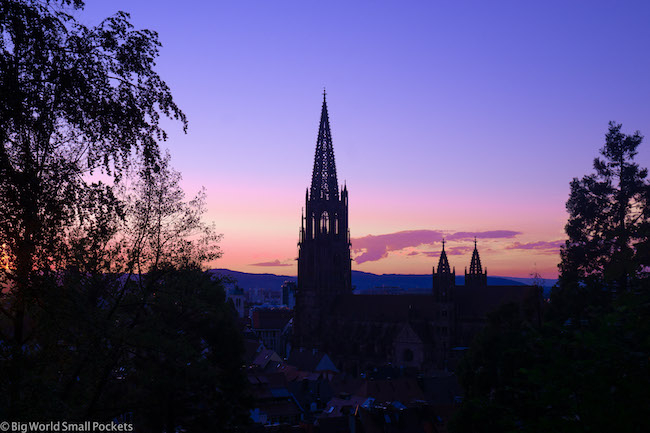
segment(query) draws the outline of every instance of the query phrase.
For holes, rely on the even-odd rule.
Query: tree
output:
[[[646,278],[650,257],[648,253],[650,210],[650,186],[647,180],[648,169],[642,169],[633,161],[643,137],[637,132],[632,135],[626,135],[621,132],[622,125],[610,122],[605,144],[600,152],[602,157],[594,160],[595,174],[588,175],[580,179],[574,178],[571,184],[571,193],[566,206],[570,216],[566,228],[568,239],[561,252],[560,277],[562,286],[585,286],[605,288],[610,292],[622,292],[638,287],[640,279]]]
[[[561,252],[560,278],[543,313],[541,323],[528,322],[515,310],[504,308],[492,316],[487,327],[473,343],[460,371],[460,378],[467,391],[466,398],[453,424],[453,432],[523,431],[528,432],[559,431],[574,432],[645,431],[650,420],[647,409],[650,404],[647,390],[650,386],[650,292],[648,282],[649,199],[650,189],[646,171],[633,162],[642,138],[639,133],[628,135],[621,133],[621,125],[611,122],[600,157],[593,162],[596,173],[571,181],[571,191],[567,206],[570,217],[565,229],[569,238]]]
[[[111,213],[106,202],[90,200],[86,218],[66,228],[66,267],[53,278],[40,280],[47,283],[39,299],[42,308],[29,310],[29,319],[40,328],[30,339],[31,353],[23,357],[29,373],[22,382],[23,403],[18,412],[24,419],[108,420],[128,414],[139,431],[217,430],[234,431],[248,419],[243,373],[240,369],[243,349],[241,335],[235,325],[235,313],[226,302],[223,282],[200,269],[203,262],[219,256],[214,229],[202,222],[204,193],[187,202],[179,185],[180,175],[169,168],[169,156],[159,160],[158,171],[145,177],[124,175],[114,198],[118,211]]]
[[[153,69],[159,45],[155,32],[133,30],[126,14],[121,12],[93,28],[84,27],[65,11],[65,7],[81,8],[82,1],[19,1],[5,0],[0,3],[0,151],[0,244],[10,259],[2,274],[3,289],[2,313],[11,324],[5,328],[3,339],[10,347],[9,364],[4,366],[10,372],[9,413],[17,413],[22,391],[25,345],[29,339],[26,320],[28,310],[39,303],[46,277],[61,267],[64,228],[76,218],[83,218],[82,197],[93,194],[111,202],[110,186],[88,186],[83,176],[99,168],[108,175],[119,176],[134,151],[143,156],[147,170],[153,169],[158,155],[157,140],[166,136],[159,124],[160,114],[186,122],[184,115],[176,105],[167,86]]]
[[[195,425],[197,417],[227,429],[241,421],[240,393],[234,392],[228,403],[216,391],[228,392],[240,386],[239,339],[223,299],[223,285],[202,272],[200,266],[219,255],[214,229],[201,222],[204,194],[187,203],[178,184],[179,176],[168,167],[169,157],[161,157],[157,141],[167,138],[159,122],[163,115],[187,124],[184,114],[175,104],[169,89],[153,68],[159,45],[155,32],[133,29],[126,13],[120,12],[91,29],[77,22],[66,10],[83,8],[81,0],[1,0],[0,5],[0,254],[0,370],[0,418],[24,420],[109,420],[121,414],[132,414],[153,431]],[[158,388],[143,384],[161,366],[177,375],[166,388],[182,414],[167,417],[166,425],[150,427],[142,400],[154,402]],[[98,171],[108,183],[89,180]],[[202,402],[187,405],[192,396]],[[198,375],[195,365],[206,367]],[[158,365],[144,361],[158,359]]]

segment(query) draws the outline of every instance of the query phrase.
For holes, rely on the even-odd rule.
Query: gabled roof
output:
[[[405,342],[417,344],[422,344],[422,340],[419,336],[417,332],[415,332],[413,328],[407,323],[402,325],[400,330],[395,338],[395,341]]]
[[[272,350],[268,349],[264,349],[259,352],[251,364],[264,368],[271,362],[276,363],[282,363],[283,361],[281,357],[277,353]]]
[[[329,357],[323,352],[316,352],[308,350],[302,350],[296,349],[291,352],[287,363],[298,368],[298,370],[307,372],[328,371],[338,371]]]

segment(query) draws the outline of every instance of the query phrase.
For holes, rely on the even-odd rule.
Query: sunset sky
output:
[[[156,30],[163,45],[157,68],[190,120],[186,136],[180,124],[168,123],[169,140],[161,146],[170,150],[174,167],[183,174],[183,185],[189,196],[205,185],[208,195],[208,217],[222,234],[223,257],[211,266],[249,272],[295,275],[300,214],[311,175],[323,90],[326,86],[339,182],[347,182],[354,269],[377,273],[429,273],[437,260],[444,235],[451,265],[460,273],[469,265],[474,235],[489,275],[526,277],[536,270],[545,278],[555,278],[567,215],[565,209],[571,179],[590,173],[610,120],[622,123],[624,132],[650,134],[650,1],[551,1],[537,2],[361,1],[127,1],[89,1],[85,10],[75,15],[90,26],[121,9],[131,13],[135,27]],[[643,166],[650,166],[650,147],[644,143],[636,160]]]

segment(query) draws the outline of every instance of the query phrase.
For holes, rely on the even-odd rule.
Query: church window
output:
[[[321,216],[321,231],[323,234],[327,234],[328,230],[329,222],[329,216],[327,212],[328,211],[324,211]]]

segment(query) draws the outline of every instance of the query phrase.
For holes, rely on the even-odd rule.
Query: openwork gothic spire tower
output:
[[[351,275],[350,239],[348,225],[348,192],[346,186],[339,191],[326,98],[324,92],[313,170],[311,188],[307,190],[304,216],[300,230],[298,264],[298,290],[296,300],[296,312],[294,318],[294,344],[300,347],[322,348],[322,336],[324,331],[321,327],[339,295],[346,295],[352,292]]]
[[[334,154],[325,92],[323,92],[323,101],[313,169],[310,195],[311,199],[336,200],[339,198],[338,185]]]

